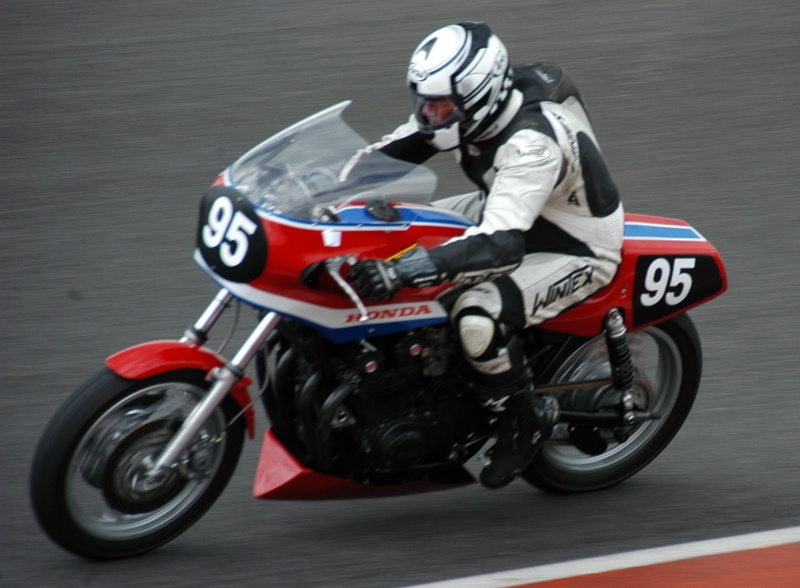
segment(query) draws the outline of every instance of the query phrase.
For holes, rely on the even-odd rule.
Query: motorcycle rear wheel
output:
[[[157,485],[142,476],[209,387],[200,370],[178,370],[139,380],[124,379],[108,369],[103,369],[77,389],[56,413],[42,435],[35,454],[31,471],[30,488],[33,510],[41,526],[51,539],[66,550],[88,558],[109,559],[132,556],[157,548],[185,531],[207,511],[225,488],[235,469],[242,449],[245,427],[241,418],[231,423],[239,407],[229,397],[213,412],[176,466],[170,469]]]
[[[552,493],[572,493],[599,490],[615,485],[634,475],[653,460],[664,450],[681,428],[693,405],[700,383],[702,368],[702,354],[699,336],[690,318],[684,314],[654,326],[628,333],[637,382],[632,390],[638,410],[658,412],[662,418],[639,423],[631,427],[597,428],[596,432],[607,444],[605,451],[593,456],[580,450],[572,442],[568,424],[562,423],[557,426],[551,439],[524,473],[523,478],[534,486]],[[590,339],[577,339],[563,360],[545,380],[556,385],[583,380],[609,378],[611,373],[605,339],[603,335]],[[618,406],[619,394],[611,385],[590,390],[560,392],[553,395],[564,409],[588,411]]]

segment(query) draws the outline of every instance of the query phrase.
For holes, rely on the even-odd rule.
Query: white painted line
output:
[[[800,542],[800,526],[778,530],[760,532],[724,538],[686,543],[670,546],[655,548],[539,566],[510,571],[406,587],[407,588],[505,588],[538,582],[548,581],[671,562],[687,559],[776,546]]]

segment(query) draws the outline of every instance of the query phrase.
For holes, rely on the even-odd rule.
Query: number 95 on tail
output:
[[[635,325],[650,323],[662,317],[693,306],[700,301],[712,296],[723,289],[723,279],[716,261],[712,255],[663,255],[661,256],[642,256],[637,259],[633,302],[634,320]]]

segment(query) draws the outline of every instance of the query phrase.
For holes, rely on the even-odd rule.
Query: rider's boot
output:
[[[552,397],[534,395],[531,375],[527,372],[510,385],[501,388],[481,387],[480,392],[486,408],[497,415],[499,423],[497,441],[490,451],[490,461],[480,473],[480,482],[486,487],[492,489],[502,488],[519,477],[530,464],[537,453],[548,440],[559,417],[558,403]]]

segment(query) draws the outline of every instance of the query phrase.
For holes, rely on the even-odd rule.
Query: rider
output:
[[[542,63],[511,67],[505,46],[484,22],[448,25],[427,36],[413,52],[406,80],[413,97],[413,114],[408,122],[359,154],[359,158],[376,150],[411,163],[422,163],[440,151],[454,151],[466,176],[478,186],[479,192],[447,199],[439,203],[471,217],[476,224],[460,236],[429,250],[419,246],[396,259],[358,261],[350,270],[347,277],[363,295],[377,301],[388,298],[404,287],[423,287],[447,282],[471,286],[459,296],[451,312],[465,355],[478,374],[478,394],[484,406],[498,417],[498,434],[489,462],[479,475],[483,486],[501,488],[518,477],[547,440],[559,416],[556,400],[532,394],[533,376],[525,364],[519,331],[565,311],[609,283],[619,266],[623,229],[623,211],[619,196],[602,157],[582,99],[574,84],[559,66]]]

